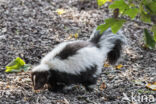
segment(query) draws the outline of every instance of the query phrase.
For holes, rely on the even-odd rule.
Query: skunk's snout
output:
[[[35,86],[33,86],[34,88],[34,90],[38,90],[39,88]]]
[[[41,86],[34,86],[34,90],[38,90],[42,88]]]
[[[38,82],[33,85],[34,89],[34,90],[38,90],[43,88],[44,86],[44,84],[40,82]]]

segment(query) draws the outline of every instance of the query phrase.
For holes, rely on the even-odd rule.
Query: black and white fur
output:
[[[35,90],[42,88],[45,84],[48,84],[48,89],[52,91],[57,91],[62,90],[65,86],[73,84],[81,84],[85,86],[86,90],[92,90],[92,89],[96,84],[97,79],[100,74],[101,73],[104,61],[108,59],[109,62],[113,64],[119,59],[122,47],[122,45],[126,42],[125,38],[122,34],[121,31],[116,34],[113,34],[110,29],[106,30],[102,35],[95,29],[91,36],[91,38],[87,41],[78,41],[64,42],[58,45],[41,60],[40,64],[32,69],[32,77],[33,85]]]

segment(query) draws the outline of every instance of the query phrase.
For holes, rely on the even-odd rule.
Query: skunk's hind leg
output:
[[[96,84],[92,84],[92,85],[85,86],[85,89],[90,92],[93,91],[96,86]]]
[[[83,84],[86,90],[90,92],[91,91],[93,91],[96,86],[97,78],[91,78],[89,79],[85,82]]]

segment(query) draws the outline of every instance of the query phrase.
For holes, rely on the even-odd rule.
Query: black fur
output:
[[[99,49],[100,47],[100,45],[98,44],[100,41],[100,39],[102,35],[101,33],[100,35],[100,31],[96,31],[94,34],[94,38],[91,38],[90,42],[94,43]]]
[[[97,83],[96,82],[97,78],[94,78],[93,76],[95,73],[97,69],[97,66],[95,65],[91,67],[86,69],[86,71],[82,72],[79,73],[81,74],[73,75],[75,74],[70,74],[65,72],[61,72],[54,70],[50,70],[51,74],[50,79],[49,77],[48,83],[52,86],[51,89],[53,91],[62,90],[64,86],[74,84],[81,84],[85,86],[87,90],[89,85],[93,85]],[[61,87],[62,85],[62,89]]]
[[[121,40],[117,39],[119,40],[117,40],[113,43],[115,44],[111,51],[109,52],[107,58],[110,64],[115,64],[120,57],[122,48],[122,44]]]
[[[91,67],[86,69],[86,71],[79,72],[81,73],[79,74],[70,74],[65,72],[61,72],[53,69],[51,69],[47,72],[37,72],[33,73],[32,76],[33,78],[33,75],[37,75],[36,79],[36,83],[40,83],[40,85],[39,84],[35,84],[40,86],[39,87],[38,86],[34,86],[34,88],[37,88],[35,89],[40,88],[41,88],[42,85],[42,87],[46,84],[48,84],[48,90],[55,92],[60,91],[62,91],[64,87],[72,84],[83,84],[81,85],[85,86],[86,90],[92,90],[87,86],[96,84],[97,78],[98,77],[93,77],[93,76],[97,70],[97,66],[95,65],[94,65]],[[42,81],[43,78],[46,81]],[[46,74],[49,74],[45,76],[44,75]],[[47,78],[48,76],[48,80],[46,80]],[[42,73],[46,73],[44,74]]]
[[[77,42],[66,45],[66,46],[60,53],[55,56],[58,57],[62,59],[67,59],[67,58],[76,54],[78,50],[79,50],[89,45],[89,42],[86,42],[82,41],[84,42],[80,41],[82,42]]]
[[[107,56],[107,60],[108,60],[110,64],[115,64],[120,57],[122,48],[123,43],[124,45],[123,41],[122,41],[119,39],[110,39],[110,43],[111,41],[113,45],[114,43],[114,47],[109,51],[111,52],[108,52]],[[99,42],[102,40],[100,40],[103,35],[103,39],[109,37],[109,34],[112,34],[112,31],[109,29],[105,31],[101,34],[100,35],[100,31],[96,30],[94,33],[94,36],[90,39],[90,43],[91,42],[95,44],[97,48],[101,48],[103,46],[100,46]],[[118,32],[117,34],[119,35]]]

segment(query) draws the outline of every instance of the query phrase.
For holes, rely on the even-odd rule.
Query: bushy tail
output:
[[[98,47],[103,53],[105,58],[106,57],[107,57],[107,61],[108,60],[110,64],[115,64],[120,57],[122,48],[122,45],[126,44],[126,39],[124,35],[123,36],[121,31],[120,30],[117,34],[113,34],[110,28],[101,34],[100,33],[100,32],[95,29],[92,34],[89,40],[91,42],[97,46],[95,47]]]

